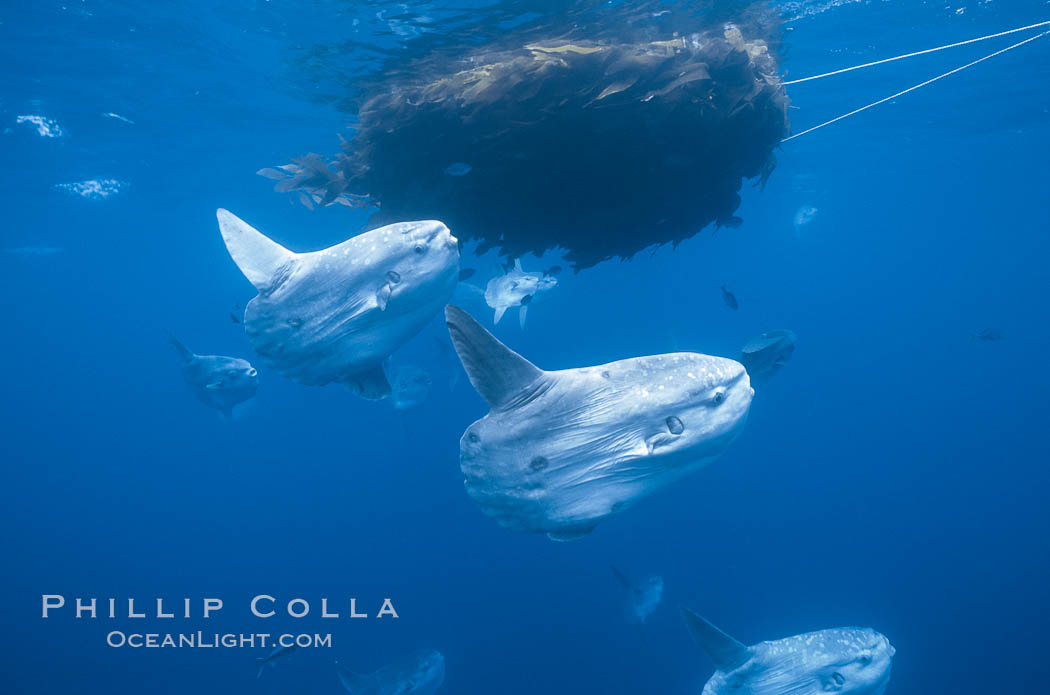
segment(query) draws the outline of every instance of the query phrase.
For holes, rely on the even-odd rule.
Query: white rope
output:
[[[894,99],[944,78],[1014,49],[1049,34],[1050,31],[1046,31],[988,55],[974,61],[904,90],[813,127],[783,139],[781,143],[786,142],[862,112],[873,107]]]
[[[812,76],[784,82],[783,85],[791,85],[819,79],[873,66],[922,55],[991,39],[1049,25],[1050,21],[1045,21],[1039,23],[955,43],[897,56]]]

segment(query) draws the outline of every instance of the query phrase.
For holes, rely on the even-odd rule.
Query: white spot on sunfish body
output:
[[[56,188],[81,197],[92,200],[102,200],[111,197],[127,187],[128,183],[114,179],[94,179],[77,182],[56,184]]]
[[[63,129],[55,120],[37,115],[21,115],[16,117],[16,123],[21,124],[28,124],[35,127],[37,133],[40,137],[51,138],[61,137],[65,134]]]

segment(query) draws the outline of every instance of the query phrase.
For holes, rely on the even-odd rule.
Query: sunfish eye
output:
[[[386,276],[390,282],[396,284],[401,281],[401,275],[395,271],[392,270],[387,272]]]
[[[423,254],[425,251],[425,247],[421,244],[417,244],[414,248],[414,252],[417,254]]]
[[[869,653],[865,653],[859,656],[858,661],[862,666],[866,666],[872,663],[872,657]]]
[[[715,392],[712,398],[712,405],[718,405],[724,402],[726,395],[724,391],[719,390]]]
[[[680,435],[684,430],[684,425],[680,419],[675,416],[669,416],[665,421],[669,432],[674,435]]]

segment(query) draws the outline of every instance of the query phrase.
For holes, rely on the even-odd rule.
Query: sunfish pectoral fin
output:
[[[506,405],[535,385],[546,373],[505,346],[475,320],[460,308],[449,305],[445,311],[446,321],[454,347],[473,386],[486,402],[495,409]]]
[[[499,323],[505,312],[507,307],[499,307],[495,308],[493,324],[496,325]]]
[[[364,690],[368,685],[368,677],[355,673],[337,662],[335,664],[339,679],[345,690],[351,693],[358,693]]]
[[[519,310],[519,325],[522,330],[525,328],[526,316],[528,305],[523,303]]]
[[[391,395],[391,387],[382,364],[355,374],[344,381],[347,387],[357,395],[367,400],[381,400]]]
[[[270,239],[225,209],[219,208],[216,213],[222,237],[231,256],[246,278],[261,292],[270,286],[272,278],[280,268],[296,258],[296,254]]]
[[[728,635],[699,615],[683,607],[680,611],[695,642],[709,654],[718,669],[724,671],[729,671],[741,665],[750,658],[750,650],[740,642]]]
[[[382,311],[385,311],[392,293],[392,284],[388,282],[379,288],[376,293],[376,299],[378,308]]]

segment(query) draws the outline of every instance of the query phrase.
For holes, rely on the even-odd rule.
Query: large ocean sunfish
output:
[[[433,695],[443,684],[445,676],[445,660],[442,654],[435,650],[420,650],[389,664],[370,674],[364,675],[355,673],[337,662],[336,666],[339,679],[345,690],[353,695]]]
[[[676,353],[627,359],[597,366],[545,372],[506,347],[459,307],[446,307],[446,318],[452,341],[473,386],[492,408],[488,414],[468,428],[460,440],[460,462],[468,493],[486,513],[505,526],[519,531],[545,533],[554,540],[571,540],[589,534],[599,522],[632,506],[635,502],[717,459],[741,432],[754,394],[743,366],[732,360],[692,353]]]
[[[694,639],[711,657],[718,669],[702,690],[702,695],[820,695],[831,692],[847,695],[883,695],[890,678],[894,649],[883,635],[869,628],[845,628],[827,629],[747,646],[726,634],[697,614],[683,608],[683,616]]]
[[[233,408],[237,405],[250,399],[256,394],[258,386],[258,372],[248,361],[239,358],[217,355],[197,355],[190,350],[170,332],[168,337],[182,360],[182,370],[184,381],[199,400],[221,412],[227,420],[232,420]]]
[[[244,331],[265,362],[281,374],[309,386],[340,382],[367,399],[380,399],[391,393],[382,365],[383,361],[421,330],[452,295],[459,276],[457,241],[440,221],[401,222],[373,230],[326,249],[307,253],[295,253],[276,243],[223,208],[216,212],[223,239],[235,263],[260,293],[245,306]]]

